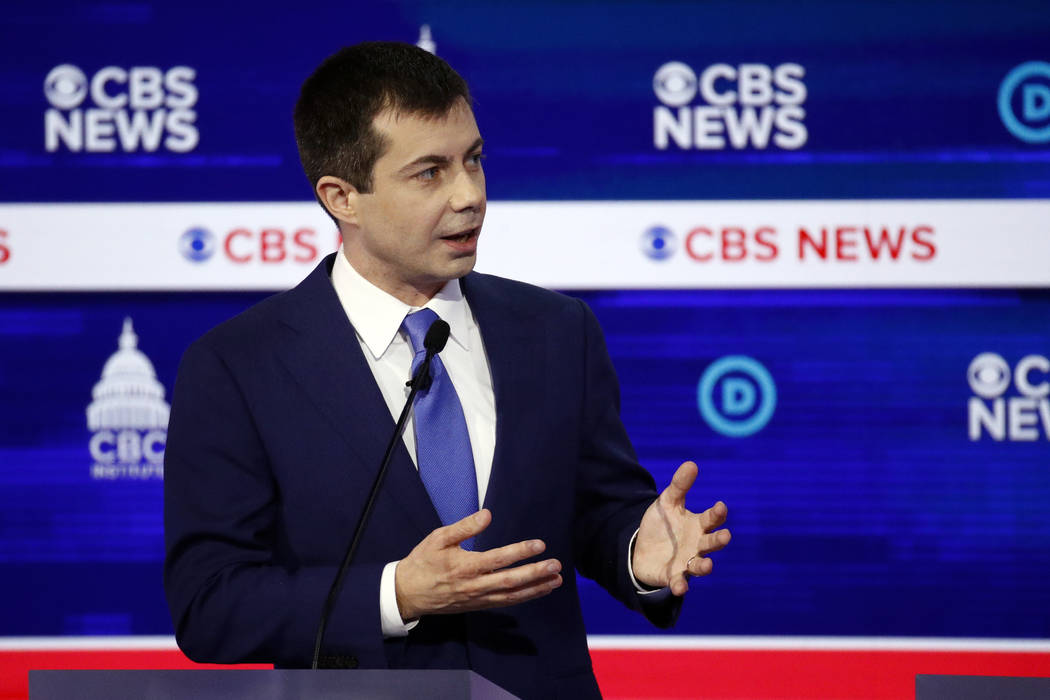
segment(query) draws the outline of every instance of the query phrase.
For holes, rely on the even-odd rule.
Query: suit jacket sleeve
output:
[[[583,313],[584,337],[584,393],[582,411],[574,546],[579,570],[585,575],[596,580],[632,610],[640,610],[655,626],[668,627],[676,622],[682,600],[679,596],[640,596],[629,577],[628,562],[630,540],[640,524],[643,513],[656,497],[655,485],[651,475],[640,465],[621,420],[619,386],[598,322],[586,304],[580,301]]]
[[[335,573],[335,566],[302,564],[280,556],[282,505],[263,438],[256,426],[250,406],[227,359],[205,337],[186,351],[175,386],[165,459],[165,587],[179,646],[192,660],[221,663],[274,662],[279,666],[308,666],[322,607]],[[386,667],[378,605],[381,563],[351,567],[326,635],[326,653],[344,655],[352,663],[373,667]]]

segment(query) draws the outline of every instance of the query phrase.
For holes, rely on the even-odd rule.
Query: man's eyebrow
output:
[[[427,165],[431,166],[436,165],[440,166],[447,165],[450,161],[449,157],[437,155],[426,155],[417,158],[404,166],[399,170],[399,174],[409,174],[413,171],[422,166]]]
[[[401,168],[398,172],[401,174],[408,174],[422,165],[441,166],[448,165],[452,160],[446,156],[433,154],[428,154],[415,159]],[[483,138],[479,137],[466,149],[465,154],[468,154],[480,149],[483,144]]]

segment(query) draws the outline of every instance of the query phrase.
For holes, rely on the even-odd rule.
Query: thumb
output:
[[[445,546],[456,546],[466,540],[479,534],[486,529],[491,522],[492,518],[491,512],[487,509],[482,509],[458,521],[437,530],[442,534],[441,543]]]

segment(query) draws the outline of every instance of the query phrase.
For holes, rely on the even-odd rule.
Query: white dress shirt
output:
[[[399,417],[409,393],[406,383],[410,378],[414,352],[406,333],[400,329],[404,316],[421,308],[410,306],[372,284],[352,268],[341,247],[334,264],[331,277],[336,293],[347,316],[354,328],[363,353],[394,420]],[[451,280],[425,305],[450,325],[450,338],[440,357],[455,388],[463,408],[476,471],[479,504],[483,504],[491,472],[495,443],[496,416],[490,368],[476,321],[462,293],[458,280]],[[394,580],[396,561],[385,565],[380,588],[380,606],[384,637],[403,636],[417,623],[404,624],[397,608]],[[411,413],[402,437],[412,461],[417,462],[413,420]]]

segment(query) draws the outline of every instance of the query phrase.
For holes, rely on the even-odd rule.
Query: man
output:
[[[301,159],[318,199],[340,228],[345,244],[295,289],[270,298],[205,335],[186,352],[176,385],[166,455],[166,588],[179,644],[192,659],[215,662],[270,661],[282,667],[308,667],[322,605],[406,397],[405,383],[432,312],[448,322],[452,331],[428,394],[450,402],[433,418],[420,403],[397,451],[328,626],[324,653],[342,665],[379,668],[470,668],[521,697],[597,696],[572,569],[581,571],[660,626],[673,624],[690,577],[711,572],[710,553],[729,543],[724,503],[696,515],[683,508],[697,468],[687,461],[658,499],[650,476],[639,465],[618,416],[618,387],[597,323],[584,303],[545,290],[472,272],[486,204],[481,140],[465,82],[443,61],[413,46],[374,42],[344,49],[324,62],[303,85],[294,120]]]

